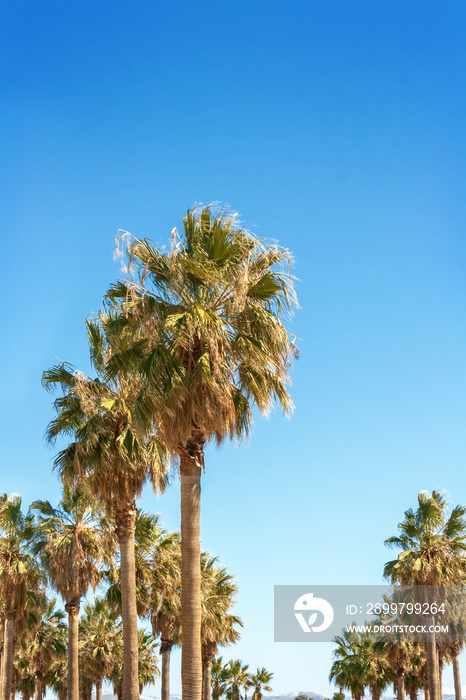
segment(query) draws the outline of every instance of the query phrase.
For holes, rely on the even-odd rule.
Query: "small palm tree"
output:
[[[213,660],[217,654],[219,646],[225,646],[236,642],[241,638],[237,628],[242,626],[241,620],[229,612],[234,603],[237,592],[237,586],[232,576],[228,573],[226,568],[218,567],[217,559],[203,553],[201,560],[201,598],[202,610],[201,633],[201,643],[203,667],[203,700],[210,700],[211,694],[211,670]],[[247,687],[249,687],[249,678]]]
[[[263,667],[262,668],[258,668],[256,672],[251,678],[252,685],[254,686],[254,691],[252,696],[252,700],[262,700],[262,691],[271,692],[272,690],[270,683],[273,677],[273,673],[269,672]]]
[[[243,665],[242,660],[230,660],[226,668],[227,674],[226,689],[226,693],[227,700],[240,700],[241,696],[240,689],[246,687],[250,687],[251,683],[251,676],[248,672],[249,665]]]
[[[143,630],[138,630],[138,695],[141,693],[144,686],[149,684],[153,684],[159,674],[156,653],[155,642],[152,636],[148,634]],[[113,685],[113,692],[121,700],[123,696],[123,682],[124,672],[121,653],[122,647],[116,647],[115,662],[109,678]],[[120,650],[120,655],[117,654]]]
[[[154,637],[160,636],[160,653],[162,662],[161,675],[161,700],[169,700],[170,690],[170,657],[172,648],[180,643],[181,611],[181,560],[180,539],[178,533],[165,533],[155,541],[152,560],[153,566],[152,570],[150,596],[150,615]]]
[[[464,518],[466,507],[456,506],[448,516],[447,509],[447,502],[442,494],[437,491],[431,492],[423,491],[418,494],[418,507],[416,511],[411,508],[406,511],[404,520],[398,526],[400,534],[385,540],[388,546],[398,548],[402,550],[397,559],[385,564],[384,575],[392,581],[411,586],[430,586],[435,590],[446,584],[462,584],[466,574],[466,523]],[[430,700],[440,700],[440,688],[439,665],[434,624],[428,624],[429,630],[425,645]]]
[[[380,700],[382,693],[386,688],[394,679],[388,660],[382,652],[376,647],[374,635],[367,631],[359,635],[359,645],[358,654],[361,662],[361,679],[365,686],[370,688],[372,700]],[[402,700],[401,694],[397,700]]]
[[[0,596],[3,606],[4,628],[0,698],[10,699],[13,679],[13,660],[14,656],[13,645],[14,628],[20,614],[26,607],[29,591],[39,591],[43,577],[32,555],[30,546],[34,531],[33,518],[30,514],[23,515],[21,508],[21,496],[14,494],[9,498],[5,494],[0,497]]]
[[[218,657],[213,660],[211,668],[211,694],[213,700],[219,700],[220,697],[226,693],[226,686],[228,679],[228,672],[227,665],[223,663],[222,657]]]
[[[105,677],[110,675],[114,665],[114,651],[121,633],[121,623],[117,619],[117,615],[110,610],[106,600],[96,597],[92,603],[84,605],[84,615],[81,621],[82,642],[80,656],[85,675],[96,688],[95,700],[102,700],[102,684]]]
[[[50,668],[45,678],[45,685],[52,689],[52,690],[59,700],[67,700],[68,694],[67,671],[67,661],[66,657],[59,656],[61,657],[55,657]]]
[[[63,622],[64,615],[62,611],[56,609],[56,599],[47,600],[44,595],[38,610],[38,617],[23,644],[23,654],[28,656],[30,667],[34,675],[35,683],[35,700],[42,700],[44,689],[44,680],[56,658],[66,656],[66,626]]]
[[[15,668],[15,695],[17,691],[21,694],[22,700],[30,700],[34,697],[35,691],[35,677],[30,662],[30,657],[27,648],[21,642],[15,650],[14,666]]]
[[[344,630],[341,635],[337,635],[333,640],[336,645],[333,655],[334,660],[332,664],[329,676],[329,680],[333,682],[340,687],[340,693],[343,688],[347,688],[351,693],[353,700],[361,700],[364,694],[363,658],[359,653],[359,635],[353,631]]]
[[[117,371],[122,365],[136,367],[147,380],[138,400],[138,414],[156,422],[160,438],[179,462],[181,479],[182,615],[183,640],[182,653],[182,684],[184,700],[200,700],[202,689],[201,620],[200,478],[204,465],[204,444],[213,439],[219,445],[224,439],[244,436],[251,426],[253,405],[266,414],[276,401],[288,415],[293,408],[286,387],[294,345],[284,325],[284,319],[294,303],[292,280],[288,272],[276,267],[291,260],[288,252],[273,245],[267,246],[239,226],[234,215],[205,206],[202,210],[189,210],[184,220],[184,237],[180,238],[174,228],[170,252],[157,249],[147,240],[134,240],[129,249],[129,269],[136,269],[135,279],[113,285],[107,296],[120,310],[118,329],[133,334],[133,353],[122,353],[107,369]]]
[[[94,589],[101,579],[103,562],[111,555],[112,547],[108,526],[95,499],[82,491],[65,488],[64,495],[56,509],[47,501],[37,501],[31,506],[38,514],[38,525],[35,537],[34,550],[40,557],[53,587],[63,598],[68,616],[68,678],[69,700],[79,700],[79,676],[78,659],[79,617],[80,601],[87,593],[89,588]]]

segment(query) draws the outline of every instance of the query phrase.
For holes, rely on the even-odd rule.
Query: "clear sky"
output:
[[[52,415],[51,399],[40,386],[41,372],[55,362],[53,355],[87,369],[84,318],[99,309],[106,288],[120,273],[111,256],[119,227],[164,244],[192,203],[228,202],[254,232],[293,250],[300,305],[292,326],[302,353],[293,370],[294,417],[259,419],[247,447],[208,448],[202,498],[202,547],[219,556],[239,580],[240,592],[236,612],[244,621],[243,641],[222,655],[274,671],[274,693],[307,689],[327,695],[331,645],[273,643],[273,584],[381,583],[382,566],[392,554],[382,546],[421,489],[445,488],[454,503],[466,503],[465,234],[466,6],[462,0],[352,0],[223,1],[85,0],[78,2],[16,0],[3,6],[1,26],[2,107],[0,111],[3,328],[1,345],[0,491],[21,493],[26,504],[38,498],[58,499],[59,488],[42,435]],[[148,490],[141,507],[163,513],[167,528],[179,528],[177,483],[160,502]],[[181,690],[175,657],[172,689]],[[454,686],[448,670],[444,685]]]

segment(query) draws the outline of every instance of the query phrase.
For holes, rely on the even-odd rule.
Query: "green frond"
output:
[[[58,384],[65,389],[74,386],[76,379],[74,374],[64,363],[54,366],[48,370],[43,372],[42,379],[42,385],[49,391],[53,391],[56,385]]]

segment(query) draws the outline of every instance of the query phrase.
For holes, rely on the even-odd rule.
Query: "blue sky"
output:
[[[59,488],[42,435],[52,415],[50,398],[40,386],[40,374],[58,357],[87,368],[84,318],[100,307],[102,295],[120,271],[111,256],[118,228],[165,245],[190,204],[227,201],[255,233],[291,249],[294,255],[300,306],[292,325],[302,353],[292,372],[295,413],[289,422],[276,413],[267,421],[259,418],[248,446],[208,450],[202,497],[202,546],[219,556],[240,581],[237,613],[246,623],[242,642],[222,654],[273,671],[275,693],[301,689],[328,694],[329,644],[273,644],[273,584],[378,583],[389,553],[383,545],[421,489],[445,488],[455,503],[466,503],[465,452],[466,385],[464,312],[465,224],[465,6],[463,2],[395,1],[182,2],[16,1],[3,9],[2,36],[1,184],[3,313],[0,490],[21,493],[26,504],[38,498],[58,499]],[[142,507],[164,513],[166,527],[179,528],[177,483],[160,502],[147,490]],[[172,688],[180,691],[176,658]],[[454,685],[447,670],[444,686]]]

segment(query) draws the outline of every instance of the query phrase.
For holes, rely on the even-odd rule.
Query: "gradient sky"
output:
[[[454,503],[466,503],[465,236],[465,133],[466,5],[460,1],[343,0],[199,2],[16,0],[3,6],[1,27],[2,108],[0,112],[3,324],[1,346],[1,491],[21,493],[26,505],[38,498],[59,499],[59,485],[51,469],[52,454],[42,439],[52,414],[51,399],[40,386],[41,373],[59,357],[87,370],[85,317],[99,309],[105,289],[121,272],[112,257],[116,232],[121,228],[164,245],[190,205],[215,201],[228,202],[255,233],[289,248],[294,254],[300,308],[292,324],[302,354],[292,372],[295,415],[288,421],[275,412],[268,421],[259,418],[247,447],[208,448],[202,498],[202,544],[238,577],[240,592],[235,612],[244,619],[243,640],[222,655],[274,671],[274,693],[301,689],[329,695],[330,644],[274,644],[273,640],[273,584],[379,583],[390,552],[383,545],[421,489],[445,488]],[[166,527],[179,529],[179,490],[177,482],[160,501],[147,490],[141,507],[163,513]],[[181,691],[175,654],[172,690]],[[444,686],[454,687],[449,669]]]

